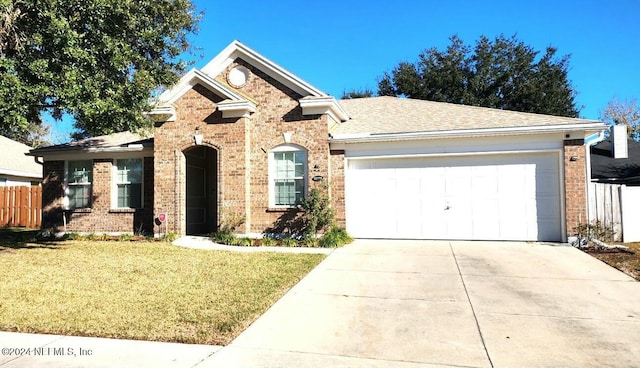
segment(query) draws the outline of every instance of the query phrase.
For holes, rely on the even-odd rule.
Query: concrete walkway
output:
[[[403,241],[359,241],[335,251],[227,347],[140,342],[0,333],[0,347],[26,348],[40,346],[92,349],[93,356],[0,357],[0,367],[88,366],[214,367],[581,367],[637,367],[640,358],[640,283],[569,246],[522,243]]]

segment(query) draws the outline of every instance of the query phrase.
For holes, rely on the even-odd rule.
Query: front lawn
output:
[[[0,330],[192,343],[225,345],[240,333],[322,260],[325,255],[274,253],[242,253],[186,249],[161,242],[85,242],[73,241],[42,243],[17,243],[2,240],[0,244]]]

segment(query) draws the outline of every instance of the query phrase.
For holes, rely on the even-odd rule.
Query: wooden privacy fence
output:
[[[640,241],[640,228],[639,224],[640,214],[640,187],[630,187],[625,185],[598,183],[590,183],[589,197],[589,218],[592,223],[598,221],[603,225],[613,230],[615,241],[633,242]]]
[[[42,219],[42,188],[34,186],[12,186],[10,187],[0,187],[0,226],[5,227],[17,227],[40,228]]]

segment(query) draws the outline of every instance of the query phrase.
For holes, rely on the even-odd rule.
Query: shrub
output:
[[[319,246],[327,248],[332,247],[338,247],[350,243],[353,239],[349,236],[344,228],[333,226],[330,230],[323,235],[319,240]]]
[[[251,238],[245,237],[241,237],[243,238],[237,238],[234,245],[243,246],[251,246],[253,245],[253,241]]]
[[[319,188],[315,188],[311,190],[306,198],[302,200],[301,207],[304,211],[302,217],[303,227],[301,236],[309,237],[314,235],[333,225],[335,215],[330,205],[327,185],[325,185]]]
[[[304,245],[308,247],[318,247],[319,245],[319,239],[314,236],[307,236],[302,240]]]
[[[234,242],[236,238],[233,234],[226,232],[219,231],[219,232],[214,233],[211,238],[214,242],[227,245],[233,245]]]
[[[288,238],[283,238],[281,241],[282,246],[289,247],[296,247],[298,246],[298,242],[295,238],[291,237],[286,237]]]
[[[134,239],[134,235],[130,234],[123,233],[125,234],[119,234],[118,239],[120,241],[130,241]]]
[[[68,240],[79,240],[83,237],[79,234],[74,232],[70,232],[65,234],[63,239]]]
[[[231,234],[235,233],[238,227],[245,223],[246,220],[244,216],[237,213],[231,213],[229,214],[223,214],[222,217],[223,219],[219,227],[219,232]]]
[[[577,233],[579,239],[579,243],[588,242],[594,239],[602,241],[612,241],[614,237],[615,233],[612,225],[608,226],[598,220],[597,221],[590,223],[581,224],[574,228]]]
[[[273,246],[277,243],[276,242],[273,238],[266,236],[262,238],[261,242],[262,246]]]
[[[171,242],[175,241],[178,237],[178,235],[176,232],[170,231],[169,231],[162,236],[162,240],[167,242]]]

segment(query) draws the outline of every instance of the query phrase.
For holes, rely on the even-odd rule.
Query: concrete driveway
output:
[[[198,367],[511,367],[638,367],[640,363],[640,283],[571,247],[551,244],[487,242],[383,241],[360,240],[334,252],[231,344],[204,360]]]

